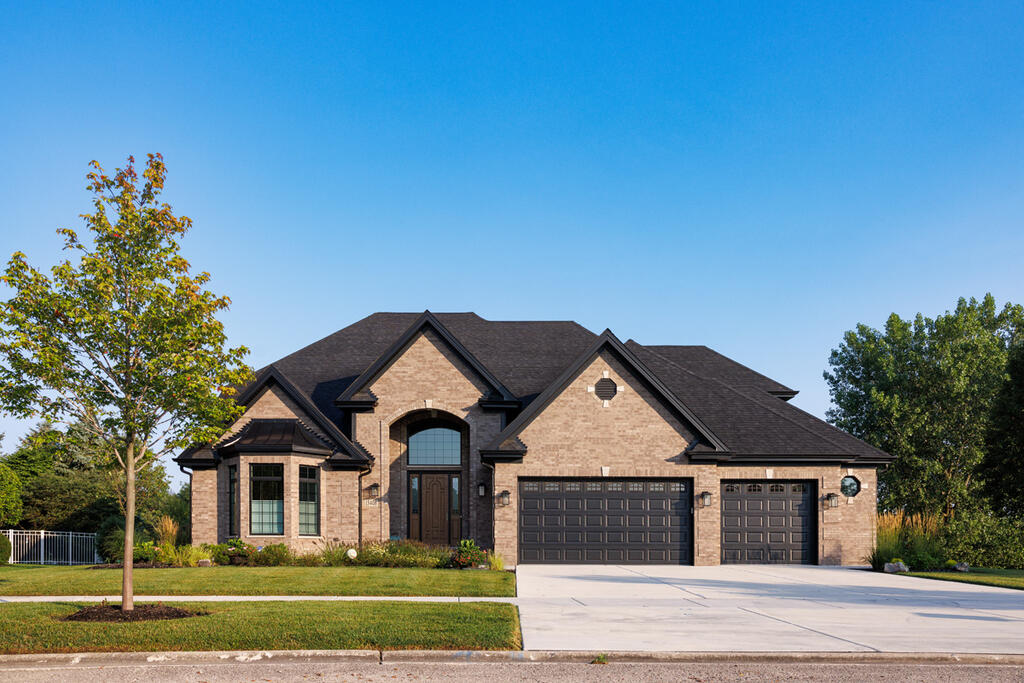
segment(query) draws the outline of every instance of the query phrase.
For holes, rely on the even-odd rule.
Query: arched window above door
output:
[[[439,426],[432,426],[417,431],[409,436],[408,443],[408,465],[412,467],[419,466],[462,466],[462,435],[460,431],[452,428]]]

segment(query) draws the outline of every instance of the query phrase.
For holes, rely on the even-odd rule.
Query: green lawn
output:
[[[332,649],[521,649],[521,641],[517,610],[513,605],[502,603],[317,602],[272,602],[198,603],[176,603],[180,607],[209,614],[184,619],[130,623],[67,622],[59,619],[83,606],[75,603],[24,603],[0,605],[0,653],[107,651]]]
[[[134,573],[136,595],[304,595],[427,596],[509,597],[515,595],[515,577],[512,573],[493,571],[421,569],[415,568],[338,567],[225,567],[166,569],[136,569]],[[121,570],[31,565],[0,565],[0,595],[120,595]]]
[[[986,585],[1024,590],[1024,570],[972,568],[970,572],[965,573],[953,572],[911,572],[907,575],[926,578]]]

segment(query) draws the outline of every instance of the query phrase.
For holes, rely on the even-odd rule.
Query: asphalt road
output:
[[[1003,681],[1024,681],[1024,666],[949,664],[869,664],[647,663],[611,663],[604,665],[545,662],[509,663],[453,663],[447,662],[382,664],[369,662],[203,662],[192,665],[185,662],[116,665],[112,663],[62,666],[0,666],[0,680],[25,682],[61,680],[158,683],[165,681],[217,682],[258,681],[264,683],[287,681],[423,681],[462,680],[531,681],[535,683],[573,681],[828,681],[946,682],[955,680],[960,683]]]

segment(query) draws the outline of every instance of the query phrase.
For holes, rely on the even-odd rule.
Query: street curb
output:
[[[315,662],[354,661],[380,663],[381,654],[380,650],[249,650],[245,651],[176,651],[154,652],[97,652],[0,655],[0,670],[25,665],[45,666],[106,665],[133,665],[187,663],[227,663],[234,662],[245,663],[275,660]]]
[[[624,663],[854,664],[915,664],[1024,665],[1024,654],[967,653],[835,652],[715,652],[551,651],[341,650],[249,650],[241,651],[101,652],[7,655],[0,655],[0,670],[24,667],[65,667],[86,666],[237,663],[248,663],[265,661],[317,663],[341,661],[390,664],[407,663],[589,663],[601,655],[611,664]]]

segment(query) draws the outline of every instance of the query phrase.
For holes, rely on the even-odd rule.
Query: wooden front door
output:
[[[450,533],[449,518],[449,475],[445,473],[425,473],[420,476],[422,481],[421,530],[421,542],[430,545],[448,545]]]

